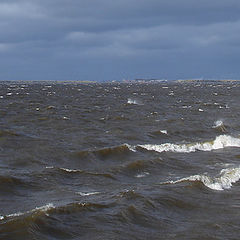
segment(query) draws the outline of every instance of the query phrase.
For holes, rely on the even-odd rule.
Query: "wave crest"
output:
[[[19,212],[11,214],[6,215],[4,216],[0,216],[0,220],[10,219],[15,217],[19,217],[25,215],[31,215],[33,216],[38,215],[42,213],[46,214],[50,209],[54,209],[56,207],[51,203],[48,204],[40,207],[37,207],[29,211],[23,212]]]
[[[195,175],[177,180],[173,181],[168,181],[161,184],[175,184],[188,181],[192,182],[196,182],[198,181],[202,183],[207,187],[214,190],[221,190],[230,189],[232,186],[232,184],[237,182],[240,178],[240,168],[231,168],[227,169],[222,169],[219,175],[215,177],[211,177],[206,175]]]
[[[139,145],[137,146],[148,150],[152,150],[158,152],[180,152],[185,153],[194,152],[198,150],[201,151],[210,151],[227,147],[240,147],[240,139],[227,135],[221,135],[216,137],[214,141],[202,142],[190,144],[178,144],[166,143],[158,145],[151,144]]]

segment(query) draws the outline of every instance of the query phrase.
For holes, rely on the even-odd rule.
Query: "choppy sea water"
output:
[[[0,82],[0,239],[8,240],[55,239],[212,239],[239,239],[240,233],[240,108],[239,100],[240,82],[165,82],[153,84],[108,83],[83,84],[79,83],[37,82]]]

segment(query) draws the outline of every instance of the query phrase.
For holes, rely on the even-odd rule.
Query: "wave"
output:
[[[96,150],[85,150],[77,152],[74,153],[74,155],[80,158],[91,158],[94,156],[102,158],[104,158],[116,156],[129,153],[130,152],[135,151],[135,149],[131,146],[128,144],[124,144],[120,145],[111,147],[108,147]]]
[[[128,98],[127,104],[139,105],[143,105],[139,100]]]
[[[40,207],[37,207],[31,210],[23,212],[18,212],[6,215],[0,215],[0,222],[1,224],[5,224],[7,225],[12,222],[18,222],[24,227],[29,224],[30,224],[36,220],[37,218],[45,216],[47,217],[51,214],[64,214],[75,213],[79,211],[84,210],[94,211],[94,209],[100,209],[108,207],[108,205],[94,203],[88,202],[76,202],[61,206],[55,206],[54,204],[50,203]]]
[[[9,176],[0,176],[0,182],[1,186],[4,184],[13,186],[14,185],[18,185],[25,184],[23,183],[25,182],[20,179],[15,177]]]
[[[21,190],[28,190],[33,187],[35,188],[37,186],[33,185],[35,184],[26,180],[27,179],[23,180],[23,179],[11,176],[1,176],[0,174],[0,192],[3,194],[10,193],[19,194],[17,193]]]
[[[20,136],[20,134],[11,130],[0,130],[0,137],[7,137],[16,136],[16,137]]]
[[[148,172],[144,172],[140,173],[134,176],[137,178],[141,178],[145,177],[151,173]]]
[[[218,120],[214,122],[214,124],[213,128],[217,128],[223,126],[224,125],[222,120]]]
[[[73,169],[63,168],[59,168],[59,170],[60,170],[67,173],[77,173],[87,175],[95,176],[99,176],[112,179],[115,180],[115,177],[109,173],[105,173],[93,172],[86,171],[78,169]]]
[[[240,147],[240,138],[236,138],[228,135],[221,135],[216,137],[214,141],[201,142],[186,144],[178,144],[166,143],[158,145],[150,144],[141,145],[137,145],[137,147],[140,147],[151,151],[162,152],[178,152],[185,153],[194,152],[198,150],[201,151],[210,151],[227,147]]]
[[[217,120],[216,122],[215,120],[213,127],[211,128],[217,129],[223,132],[226,132],[226,128],[222,120]]]
[[[131,146],[127,144],[122,144],[124,145],[114,146],[116,147],[111,147],[100,149],[94,152],[94,153],[103,157],[105,157],[111,155],[126,153],[130,151],[134,151],[133,150]]]
[[[177,180],[175,181],[168,181],[161,184],[174,184],[188,181],[193,182],[200,182],[206,186],[207,187],[214,190],[221,190],[230,189],[232,186],[232,184],[237,182],[240,178],[240,169],[239,167],[237,168],[233,168],[223,169],[221,170],[219,175],[215,177],[213,177],[206,175],[195,175]]]
[[[153,135],[168,135],[168,134],[167,130],[156,130],[158,131],[154,131],[149,134]]]
[[[29,215],[29,214],[33,216],[37,214],[44,213],[45,213],[49,210],[55,208],[55,206],[51,203],[48,204],[40,207],[37,207],[29,211],[23,212],[19,212],[11,214],[6,215],[4,216],[0,216],[0,220],[6,220],[25,215]]]
[[[89,196],[93,195],[100,194],[100,192],[85,192],[87,193],[81,192],[76,192],[76,194],[77,194],[84,197],[85,196]]]
[[[121,165],[113,168],[111,171],[114,175],[117,174],[117,175],[119,174],[124,175],[130,177],[141,178],[145,177],[150,174],[147,170],[148,166],[149,166],[154,163],[152,162],[154,161],[144,160],[136,160],[138,161],[131,162],[124,165]]]

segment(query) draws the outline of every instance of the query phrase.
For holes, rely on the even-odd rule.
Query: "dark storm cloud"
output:
[[[43,0],[0,1],[0,48],[2,72],[2,78],[31,78],[36,79],[53,78],[57,79],[66,78],[96,78],[102,76],[98,79],[121,78],[125,75],[134,77],[138,74],[144,76],[164,74],[165,77],[174,78],[182,76],[205,74],[207,76],[238,76],[240,72],[231,64],[231,59],[236,61],[239,51],[240,33],[240,2],[231,0],[214,0],[210,1],[180,0],[165,1],[157,0],[123,0],[119,1],[105,0],[53,0],[49,1]],[[193,66],[192,61],[198,63],[198,68]]]

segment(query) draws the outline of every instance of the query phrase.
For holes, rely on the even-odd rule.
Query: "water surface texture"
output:
[[[240,120],[240,107],[239,102],[240,82],[170,82],[137,84],[125,83],[101,83],[86,84],[82,83],[34,82],[0,82],[0,239],[9,240],[16,239],[20,240],[89,239],[139,240],[144,239],[239,239],[240,233]]]

